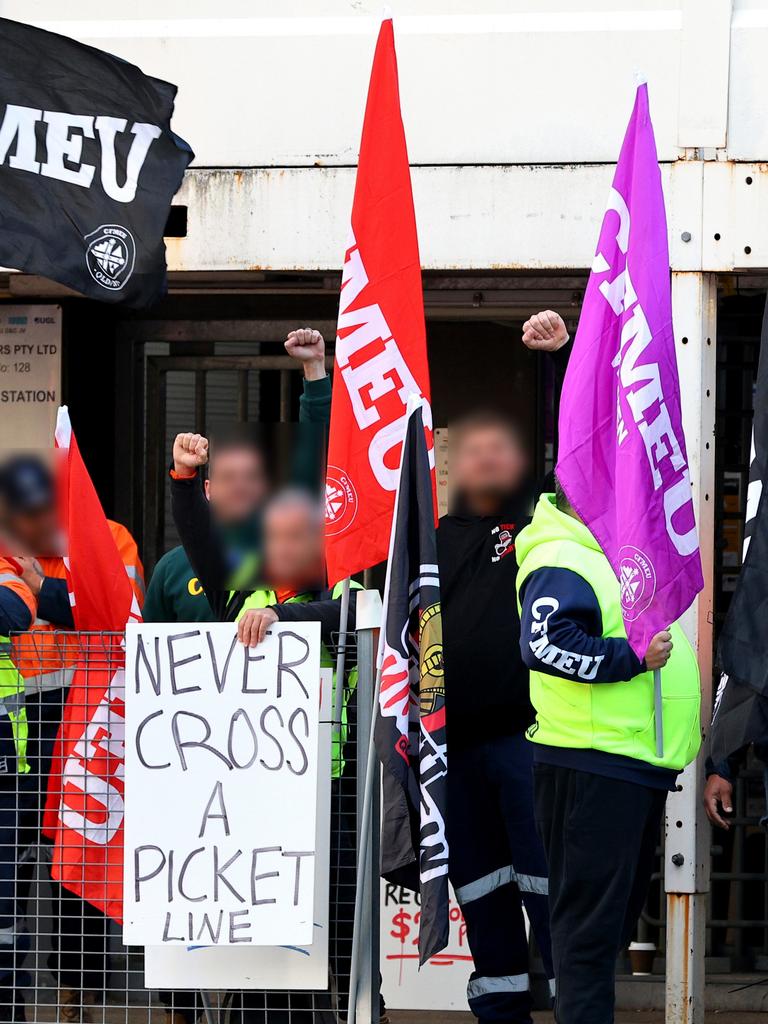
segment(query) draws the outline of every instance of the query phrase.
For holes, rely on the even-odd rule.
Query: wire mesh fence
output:
[[[329,953],[329,984],[324,991],[207,991],[145,988],[145,959],[152,951],[124,945],[114,902],[123,883],[113,860],[98,849],[110,837],[120,846],[125,726],[123,696],[124,647],[122,634],[61,632],[39,628],[0,643],[0,1021],[85,1022],[112,1024],[215,1022],[225,1024],[334,1024],[346,1018],[356,885],[357,829],[356,654],[353,636],[347,642],[345,698],[346,724],[331,769]],[[99,891],[106,899],[92,900]]]

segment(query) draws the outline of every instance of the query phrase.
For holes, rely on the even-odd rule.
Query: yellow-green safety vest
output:
[[[343,747],[347,739],[347,704],[357,684],[358,670],[355,666],[349,672],[347,678],[348,684],[344,691],[342,706],[341,727],[338,731],[334,730],[332,737],[332,778],[337,779],[344,773]],[[253,592],[248,596],[236,618],[237,622],[247,610],[265,608],[279,603],[275,591],[265,588]],[[335,707],[336,681],[335,659],[326,645],[322,643],[320,662],[321,668],[333,668],[332,707]],[[287,599],[285,603],[307,603],[317,599],[313,594],[299,594]],[[341,581],[333,588],[332,597],[337,600],[341,595],[343,585]],[[359,583],[351,581],[350,587],[357,590],[362,589]]]
[[[10,655],[10,637],[0,636],[0,717],[6,713],[10,721],[16,755],[16,765],[18,774],[26,774],[31,770],[27,760],[28,724],[25,703],[25,685],[24,678],[12,661]]]
[[[530,693],[537,720],[528,731],[528,738],[539,744],[568,748],[591,748],[634,758],[656,766],[680,770],[694,760],[701,744],[699,672],[695,654],[678,623],[671,624],[673,652],[662,672],[662,711],[664,735],[664,754],[660,757],[656,754],[653,671],[646,671],[628,681],[592,684],[572,681],[534,670],[530,674]],[[600,607],[604,637],[627,638],[621,608],[619,581],[599,544],[585,524],[556,508],[554,494],[541,495],[531,522],[517,537],[516,550],[519,566],[517,581],[518,596],[526,579],[539,568],[565,568],[582,577],[594,591]]]

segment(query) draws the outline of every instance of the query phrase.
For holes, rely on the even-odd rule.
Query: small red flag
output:
[[[124,783],[124,648],[121,637],[86,632],[80,639],[78,658],[52,760],[43,830],[54,840],[52,876],[117,922],[122,922]],[[65,406],[60,409],[56,429],[56,447],[62,449],[59,479],[59,504],[67,543],[66,572],[75,626],[78,631],[102,631],[122,634],[128,621],[142,619],[136,598],[100,502],[78,448]]]
[[[407,150],[400,109],[397,67],[392,20],[382,21],[375,53],[365,115],[351,220],[351,230],[344,263],[336,344],[334,381],[326,487],[326,558],[331,585],[387,558],[409,393],[424,397],[423,413],[434,489],[434,456],[421,270]]]

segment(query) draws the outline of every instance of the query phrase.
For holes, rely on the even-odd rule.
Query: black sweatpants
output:
[[[616,957],[629,941],[647,895],[666,791],[568,768],[537,764],[534,770],[537,825],[548,857],[551,935],[556,984],[555,1016],[558,1024],[613,1024]]]
[[[451,750],[451,767],[448,774],[447,827],[450,855],[450,878],[466,921],[468,942],[475,963],[467,991],[470,1008],[483,1024],[530,1024],[532,1003],[529,974],[529,950],[524,907],[536,938],[548,978],[552,978],[547,897],[547,874],[545,853],[536,829],[533,793],[533,748],[522,732]]]

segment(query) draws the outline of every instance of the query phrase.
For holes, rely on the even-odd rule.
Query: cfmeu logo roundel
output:
[[[107,290],[118,291],[127,283],[134,269],[136,250],[134,239],[128,230],[119,225],[105,224],[85,236],[86,245],[86,261],[89,272],[95,281]]]
[[[654,596],[656,587],[656,575],[653,565],[644,553],[634,546],[628,545],[621,548],[619,552],[620,584],[621,603],[624,619],[632,621],[639,617],[649,606]]]
[[[327,470],[325,492],[325,513],[326,535],[333,536],[340,534],[351,526],[356,516],[358,508],[358,501],[356,489],[346,473],[337,467],[328,465]]]

